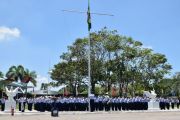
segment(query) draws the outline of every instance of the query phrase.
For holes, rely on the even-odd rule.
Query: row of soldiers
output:
[[[92,111],[96,110],[97,111],[104,111],[102,110],[108,111],[113,110],[111,111],[132,110],[147,110],[148,108],[148,103],[149,99],[147,98],[140,97],[126,98],[120,98],[122,97],[115,98],[103,97],[99,96],[101,97],[95,97],[92,99],[91,99],[90,103],[92,104],[91,109]]]
[[[115,111],[119,111],[124,110],[122,111],[129,110],[148,110],[148,103],[150,100],[150,99],[146,97],[142,97],[124,98],[119,97],[113,98],[109,98],[108,96],[104,96],[90,97],[90,99],[83,97],[60,97],[54,98],[56,97],[51,97],[45,96],[47,97],[28,98],[22,97],[16,100],[19,105],[19,111],[25,112],[25,106],[27,105],[28,110],[31,111],[32,111],[32,109],[42,112],[47,111],[51,111],[51,109],[55,107],[60,111],[88,111],[89,101],[90,103],[90,107],[91,111],[111,111],[109,110]],[[159,102],[159,106],[161,110],[168,109],[170,109],[170,106],[173,110],[175,106],[179,109],[179,104],[180,104],[178,99],[168,98],[159,98],[155,100],[158,102]],[[1,104],[1,109],[4,110],[4,106],[5,100],[3,97],[0,102]]]
[[[179,99],[175,98],[158,98],[157,101],[159,102],[159,106],[161,110],[165,110],[165,109],[169,110],[170,108],[174,109],[176,105],[177,109],[179,109],[180,102]]]

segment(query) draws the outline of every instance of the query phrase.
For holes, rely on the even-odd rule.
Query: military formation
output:
[[[180,103],[179,99],[175,98],[159,98],[158,100],[160,109],[163,110],[168,109],[166,110],[173,109],[176,107],[178,110],[179,108]]]
[[[35,110],[40,112],[51,111],[53,107],[54,108],[58,109],[60,111],[89,111],[89,101],[90,103],[90,109],[92,112],[95,111],[119,111],[138,110],[148,110],[148,103],[150,100],[149,98],[145,97],[138,97],[140,96],[130,98],[118,97],[111,98],[107,96],[102,96],[90,97],[90,99],[85,97],[58,97],[44,96],[40,96],[42,97],[30,98],[21,97],[18,99],[16,99],[18,106],[19,111],[20,111],[24,112],[26,107],[29,111]],[[175,98],[157,98],[156,101],[159,102],[159,106],[161,110],[167,110],[176,108],[179,109],[179,103],[180,105],[179,99]],[[5,98],[2,98],[0,101],[1,106],[1,110],[4,111],[5,103]]]

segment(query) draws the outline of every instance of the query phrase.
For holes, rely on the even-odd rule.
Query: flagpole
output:
[[[89,104],[89,111],[91,111],[91,108],[90,105],[91,107],[90,102],[91,88],[91,45],[90,41],[91,37],[90,34],[91,24],[90,9],[90,4],[89,0],[88,1],[88,10],[87,14],[88,20],[87,18],[88,28],[88,90]]]
[[[90,13],[90,0],[88,0],[88,13],[87,11],[88,19],[87,21],[88,25],[88,54],[87,52],[88,56],[88,80],[87,78],[88,82],[88,93],[89,103],[88,108],[89,106],[89,111],[91,111],[90,104],[91,90],[91,45],[90,41],[91,37],[90,31],[91,27],[91,17],[90,19],[91,15],[90,17],[91,14],[100,15],[111,16],[115,16],[111,14],[101,13]],[[85,13],[87,12],[75,10],[61,10],[64,12],[70,12],[81,13]]]
[[[91,50],[90,37],[90,29],[88,32],[89,36],[88,41],[88,90],[89,104],[89,111],[91,111],[90,105],[90,101],[91,89],[91,59],[90,58],[91,54]]]

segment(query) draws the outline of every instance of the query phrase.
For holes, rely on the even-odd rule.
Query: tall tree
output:
[[[159,96],[164,97],[166,97],[170,95],[173,88],[175,91],[174,87],[175,88],[173,85],[173,81],[174,83],[173,79],[169,78],[166,78],[161,80],[156,84],[154,85],[156,86],[154,86],[156,90],[156,92]]]
[[[25,83],[29,83],[30,81],[35,87],[37,82],[36,80],[37,76],[37,75],[35,71],[29,71],[29,69],[25,69],[23,78],[22,78],[21,82]]]
[[[139,88],[143,88],[145,90],[150,90],[154,88],[151,86],[150,81],[153,80],[155,84],[164,77],[164,75],[168,74],[171,69],[171,65],[167,64],[167,60],[165,55],[153,52],[153,50],[146,48],[142,48],[143,44],[139,41],[134,40],[130,37],[123,36],[118,34],[116,30],[111,31],[104,27],[102,30],[95,32],[91,33],[91,79],[92,93],[95,93],[95,88],[97,84],[104,88],[105,91],[110,93],[112,85],[119,88],[119,96],[126,95],[129,91],[133,97],[135,93]],[[61,60],[58,64],[55,65],[52,73],[51,78],[58,81],[58,84],[63,83],[67,84],[70,88],[72,92],[75,91],[76,85],[81,86],[87,85],[87,81],[88,73],[87,69],[88,53],[88,38],[79,38],[70,46],[68,46],[68,52],[64,53],[60,56]],[[77,58],[74,62],[73,58]]]
[[[18,67],[14,66],[11,66],[6,74],[7,80],[12,81],[19,81],[17,80],[22,81],[23,80],[24,74],[24,67],[21,65],[17,66]]]
[[[36,86],[36,80],[35,80],[37,76],[35,71],[30,71],[27,69],[26,69],[21,65],[17,66],[11,66],[6,74],[7,80],[5,81],[8,81],[13,82],[13,81],[25,83],[27,84],[28,82],[32,82],[33,85]]]
[[[178,97],[180,96],[180,72],[179,72],[175,73],[175,75],[173,76],[173,80],[171,88],[172,88],[173,92],[175,92]]]

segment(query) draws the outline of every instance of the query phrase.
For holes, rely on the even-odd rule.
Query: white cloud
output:
[[[12,38],[19,38],[20,36],[20,30],[19,29],[15,27],[16,28],[11,28],[3,26],[0,26],[0,41],[4,41],[8,40]]]
[[[42,75],[37,75],[36,82],[37,80],[37,86],[33,89],[36,90],[40,90],[42,82],[43,83],[48,83],[52,81],[53,80],[48,79],[48,77],[40,76]],[[51,87],[50,85],[49,90],[55,91],[58,91],[63,88],[67,86],[64,84],[63,84],[57,87]],[[29,81],[28,86],[32,86],[34,85],[30,82]],[[28,89],[28,92],[32,91],[32,89]]]
[[[40,90],[41,84],[44,83],[48,83],[48,78],[40,75],[37,75],[36,81],[37,79],[37,85],[35,89],[36,90]]]

